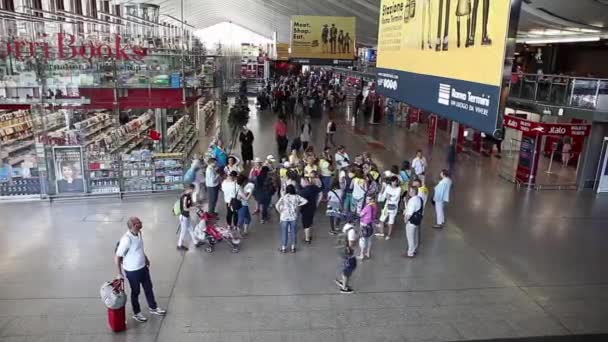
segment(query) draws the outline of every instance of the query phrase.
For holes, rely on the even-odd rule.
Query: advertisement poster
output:
[[[55,172],[55,178],[57,194],[70,193],[82,193],[86,192],[84,177],[82,146],[58,146],[53,148],[53,160]]]
[[[355,55],[356,31],[356,17],[310,16],[292,16],[291,23],[292,34],[291,35],[291,58],[323,59],[340,60],[353,60]]]
[[[521,140],[519,158],[516,174],[517,181],[527,184],[534,184],[536,172],[535,167],[537,155],[536,151],[537,147],[536,146],[537,138],[533,136],[523,135]]]
[[[382,0],[380,13],[377,62],[378,86],[381,93],[487,133],[493,133],[497,125],[500,88],[504,65],[511,0],[488,0],[440,1]]]

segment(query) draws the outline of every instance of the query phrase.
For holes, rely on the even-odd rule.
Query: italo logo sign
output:
[[[67,33],[58,33],[54,39],[45,34],[38,40],[27,41],[15,38],[0,45],[0,56],[4,58],[9,57],[13,57],[19,59],[41,56],[47,59],[57,58],[61,60],[84,59],[115,58],[117,60],[140,60],[148,54],[148,50],[140,46],[122,43],[122,39],[120,35],[114,35],[114,42],[88,41],[77,42],[75,36]]]
[[[548,133],[549,134],[566,134],[566,130],[567,131],[565,127],[551,127]]]

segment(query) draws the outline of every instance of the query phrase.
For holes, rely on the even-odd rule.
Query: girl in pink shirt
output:
[[[360,221],[360,227],[361,229],[359,242],[360,250],[360,254],[358,258],[361,260],[371,258],[371,240],[374,234],[374,221],[378,214],[378,209],[375,198],[371,197],[368,197],[365,205],[361,212]]]

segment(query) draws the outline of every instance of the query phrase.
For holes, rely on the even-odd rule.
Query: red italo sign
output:
[[[55,40],[51,39],[48,35],[44,34],[41,39],[31,41],[14,38],[0,45],[0,56],[4,58],[11,56],[17,59],[21,59],[31,57],[42,56],[47,59],[55,58],[63,60],[82,59],[114,58],[117,60],[140,60],[148,54],[148,50],[140,46],[128,44],[122,44],[122,39],[120,35],[114,35],[114,42],[86,41],[77,43],[74,35],[63,33],[58,33]]]

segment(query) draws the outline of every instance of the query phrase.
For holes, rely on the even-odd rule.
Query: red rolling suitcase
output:
[[[121,307],[123,308],[113,309],[108,308],[108,322],[110,329],[114,332],[121,332],[126,330],[126,306]]]

